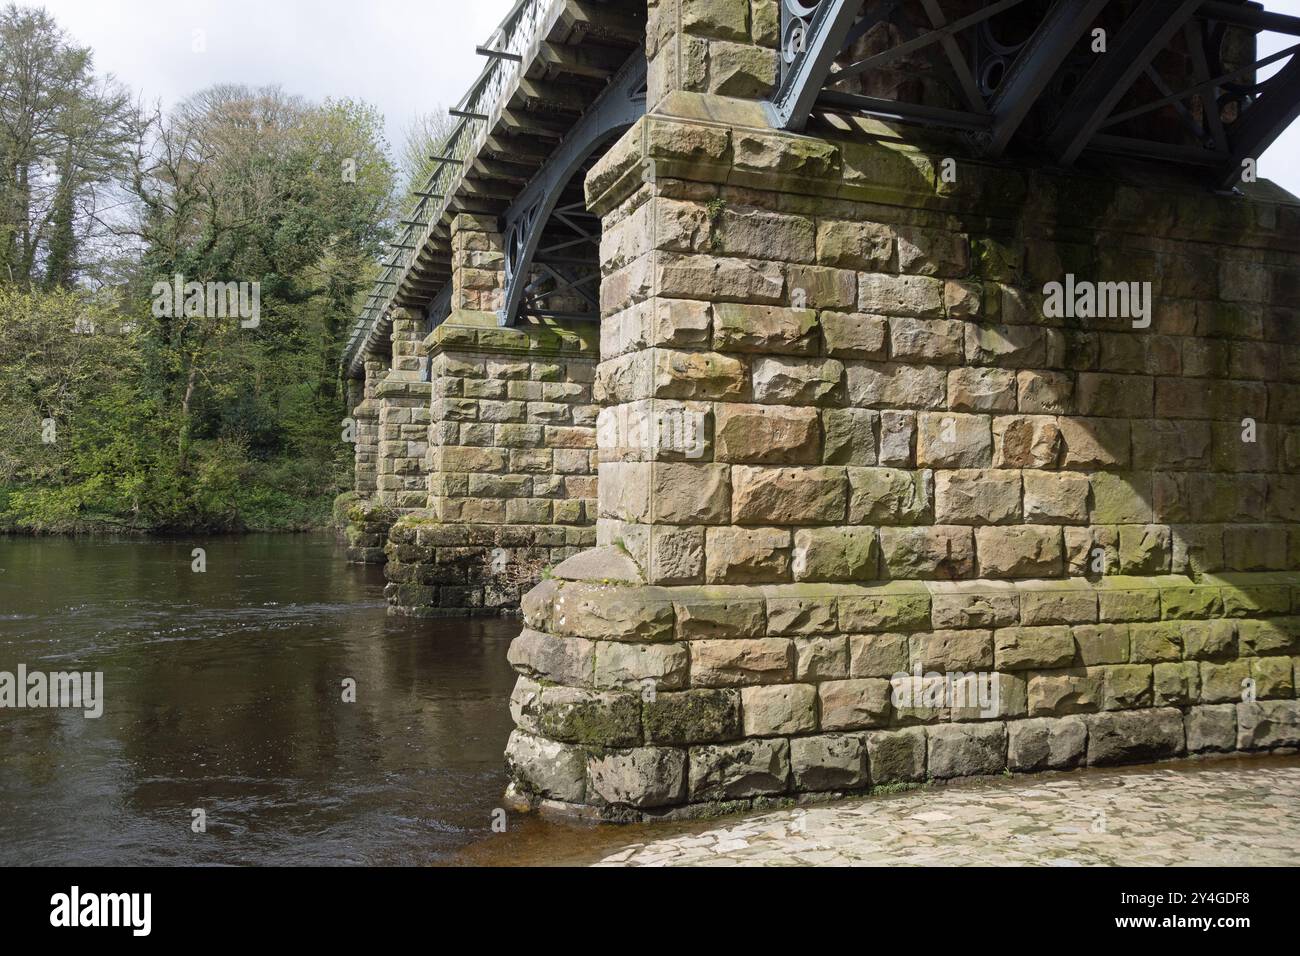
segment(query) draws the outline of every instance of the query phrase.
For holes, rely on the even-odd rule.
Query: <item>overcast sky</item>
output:
[[[403,130],[416,113],[457,102],[484,64],[473,48],[486,40],[510,8],[512,0],[42,0],[19,0],[20,5],[44,6],[77,41],[94,49],[98,70],[113,73],[129,87],[167,106],[217,82],[239,82],[254,86],[273,84],[310,98],[350,97],[367,101],[384,112],[391,146],[399,147]],[[1260,173],[1300,196],[1300,126],[1297,122],[1260,161]],[[1267,9],[1300,16],[1300,0],[1266,0]],[[1260,51],[1269,53],[1281,47],[1274,39]],[[202,37],[204,52],[195,52],[195,37]]]

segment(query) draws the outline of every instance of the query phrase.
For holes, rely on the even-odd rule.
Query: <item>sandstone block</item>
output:
[[[774,525],[843,523],[847,513],[847,490],[845,469],[831,466],[799,468],[763,468],[737,466],[732,469],[732,518],[735,523]]]
[[[765,635],[764,602],[742,587],[721,586],[693,591],[673,591],[673,606],[676,623],[676,636],[678,640],[691,640],[713,638],[731,638],[760,637]]]
[[[1022,489],[1020,472],[976,469],[968,470],[939,470],[935,480],[935,521],[946,524],[1000,524],[1019,521],[1022,517],[1021,506]]]
[[[918,415],[917,463],[923,467],[968,469],[987,468],[992,465],[992,435],[989,416],[952,413],[925,412]]]
[[[972,577],[975,572],[975,551],[970,527],[956,526],[926,526],[928,527],[896,528],[880,527],[879,534],[882,558],[889,577],[908,579],[946,579]]]
[[[790,741],[790,758],[796,789],[800,791],[818,791],[860,788],[868,784],[869,778],[867,772],[867,753],[865,736],[860,734],[826,734],[816,736],[795,738]]]
[[[864,468],[848,467],[847,474],[850,489],[849,520],[852,524],[887,525],[920,523],[928,519],[931,513],[933,494],[933,472],[927,470],[915,471],[884,468]]]
[[[685,794],[686,754],[681,750],[664,747],[642,747],[619,751],[608,751],[590,758],[587,763],[589,793],[609,804],[646,808],[670,805],[681,802]]]
[[[1090,484],[1087,476],[1076,473],[1026,470],[1022,473],[1024,494],[1024,516],[1026,521],[1042,524],[1082,524],[1088,521],[1088,499]]]
[[[673,608],[669,601],[633,587],[572,582],[564,586],[555,600],[552,616],[554,630],[557,635],[595,639],[610,638],[630,642],[650,642],[671,640],[674,632]]]
[[[879,413],[870,410],[849,408],[845,409],[826,409],[821,412],[822,432],[824,436],[822,459],[825,464],[864,466],[877,464],[877,450],[876,433],[879,423]]]
[[[595,643],[594,685],[599,688],[626,688],[668,690],[685,687],[688,680],[689,655],[685,646],[680,644],[631,644],[614,641],[604,641]]]
[[[798,681],[816,681],[844,679],[850,676],[849,665],[848,639],[842,635],[799,638],[794,639],[796,657],[795,676]],[[855,674],[852,676],[880,676]]]
[[[834,405],[840,403],[843,393],[844,365],[837,359],[802,359],[769,357],[765,356],[754,361],[753,372],[753,395],[757,402],[796,405]]]
[[[1080,765],[1084,760],[1087,740],[1087,725],[1079,716],[1058,718],[1036,718],[1008,722],[1008,767],[1014,771],[1035,771],[1051,769],[1071,769]]]
[[[652,390],[653,397],[663,398],[730,401],[744,400],[749,390],[749,373],[745,363],[736,358],[718,353],[677,351],[668,349],[653,349]],[[624,390],[630,393],[618,396],[625,400],[632,400],[645,397],[644,389],[630,383]],[[607,374],[606,367],[615,364],[607,361],[600,366],[601,374]],[[628,357],[635,362],[637,356]]]
[[[880,439],[878,463],[883,466],[902,467],[907,468],[913,466],[915,458],[916,422],[915,413],[901,411],[883,410],[880,415]]]
[[[918,667],[925,671],[935,671],[945,673],[992,670],[994,666],[994,633],[987,630],[975,629],[971,630],[952,630],[913,635],[909,641],[910,670]]]
[[[695,689],[672,693],[659,693],[644,701],[643,721],[645,735],[647,743],[680,745],[723,741],[741,736],[741,700],[739,691],[729,689]]]
[[[1184,726],[1188,753],[1200,753],[1208,751],[1229,752],[1237,748],[1237,705],[1231,704],[1192,706],[1184,714]]]
[[[891,687],[889,681],[884,679],[865,678],[823,682],[817,686],[820,708],[822,730],[849,730],[884,726],[888,723],[891,707]]]
[[[1063,541],[1059,527],[1026,525],[1003,527],[981,527],[975,529],[976,547],[983,576],[999,578],[1053,577],[1063,573],[1064,565]]]
[[[816,688],[810,684],[782,684],[741,688],[743,728],[746,737],[757,737],[806,733],[816,729]]]
[[[1201,702],[1212,703],[1234,701],[1242,701],[1252,679],[1248,660],[1238,660],[1219,664],[1208,662],[1200,662],[1201,686]]]
[[[1153,702],[1152,683],[1152,666],[1143,664],[1106,665],[1103,669],[1103,710],[1123,710],[1151,707]]]
[[[953,582],[949,584],[933,585],[931,618],[935,628],[977,628],[1000,627],[1017,624],[1020,619],[1019,608],[1020,596],[1008,582],[979,581],[975,582]]]
[[[946,399],[946,370],[939,366],[865,362],[854,362],[849,364],[847,371],[847,392],[850,404],[857,407],[899,409],[907,408],[930,409],[942,408]]]
[[[804,355],[815,351],[817,343],[817,317],[813,310],[805,308],[790,308],[732,303],[717,303],[714,307],[714,347],[721,352],[763,352]]]
[[[947,388],[947,403],[950,410],[962,412],[1014,412],[1017,406],[1017,379],[1014,371],[988,367],[969,366],[954,369],[948,373]]]
[[[540,796],[572,803],[580,803],[584,799],[586,787],[585,758],[582,749],[570,746],[516,730],[509,737],[505,756],[508,773],[514,781],[523,785],[527,790]]]
[[[930,596],[922,590],[910,591],[891,591],[884,593],[842,596],[838,601],[840,630],[850,633],[877,631],[906,631],[926,629],[930,623]]]
[[[822,264],[868,271],[888,271],[894,259],[894,232],[888,225],[878,223],[829,219],[821,219],[819,223],[817,235],[817,258]]]
[[[1237,705],[1237,749],[1250,750],[1277,747],[1300,747],[1300,702],[1293,700],[1244,702]]]
[[[521,706],[521,714],[535,721],[538,733],[549,739],[586,746],[625,747],[641,743],[641,701],[638,693],[602,692],[559,686],[547,686]]]
[[[817,464],[821,456],[821,432],[817,409],[767,405],[748,405],[724,403],[717,406],[715,430],[715,460],[719,462],[739,462],[755,464]]]
[[[1007,766],[1007,727],[999,722],[972,724],[953,724],[926,728],[928,747],[927,761],[929,776],[940,779],[1001,773]]]
[[[791,532],[783,528],[749,528],[708,528],[706,540],[706,579],[712,583],[743,583],[776,581],[788,579],[790,566]]]
[[[1089,730],[1088,743],[1088,764],[1093,766],[1164,759],[1185,753],[1185,742],[1182,712],[1172,708],[1158,708],[1138,711],[1110,712],[1087,716]]]
[[[594,677],[595,646],[593,642],[579,638],[565,638],[526,629],[511,643],[507,660],[518,671],[529,676],[571,686],[590,686]]]
[[[1079,668],[1065,670],[1030,672],[1028,687],[1028,708],[1031,716],[1061,716],[1098,710],[1103,696],[1102,677],[1094,668]]]
[[[916,727],[896,730],[874,731],[866,735],[869,775],[874,786],[923,781],[926,774],[926,734],[924,728]]]
[[[1108,624],[1076,626],[1072,628],[1072,634],[1076,645],[1078,662],[1085,666],[1124,663],[1129,662],[1130,650],[1129,627],[1122,625]]]
[[[823,595],[815,594],[801,597],[797,596],[781,597],[769,592],[767,602],[768,635],[805,635],[833,633],[837,630],[836,602]],[[788,594],[788,588],[780,586],[780,593]]]
[[[837,358],[849,358],[863,360],[884,360],[887,355],[887,320],[882,316],[859,313],[848,314],[831,312],[822,312],[820,318],[821,327],[826,353]]]
[[[879,634],[852,635],[848,638],[849,662],[847,675],[856,678],[889,678],[908,670],[910,661],[910,643],[907,634],[883,633]]]
[[[692,747],[689,752],[689,790],[692,801],[724,800],[779,793],[787,791],[790,772],[789,742],[780,738],[747,740],[733,744]]]
[[[790,640],[781,638],[763,638],[759,639],[693,641],[689,646],[692,684],[697,687],[745,686],[788,682],[793,676],[793,646]]]
[[[1199,666],[1195,661],[1157,663],[1152,666],[1154,699],[1156,706],[1187,706],[1197,703],[1200,699],[1200,689]]]
[[[942,317],[944,309],[944,283],[939,279],[919,276],[878,274],[867,273],[860,276],[858,284],[858,303],[860,311],[891,316]]]
[[[1065,666],[1075,659],[1075,643],[1069,628],[1062,626],[1044,626],[1040,627],[1015,627],[998,629],[993,635],[996,666],[999,671],[1030,670],[1042,670]]]
[[[945,365],[961,364],[963,357],[964,323],[947,319],[921,319],[906,317],[895,317],[889,321],[890,339],[890,355],[894,360],[909,363],[929,363]]]
[[[796,533],[794,569],[796,580],[869,580],[875,578],[877,556],[874,530],[860,528],[840,528],[836,529],[805,529]]]

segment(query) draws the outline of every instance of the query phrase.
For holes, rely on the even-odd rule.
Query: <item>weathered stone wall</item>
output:
[[[376,386],[375,394],[379,409],[379,439],[377,489],[377,503],[400,511],[424,507],[427,497],[427,480],[424,467],[428,446],[430,384],[427,380],[427,358],[422,356],[420,322],[401,309],[395,311],[391,324],[392,368]]]
[[[517,610],[522,593],[542,579],[544,569],[595,543],[597,454],[592,386],[598,354],[598,331],[594,323],[528,319],[511,328],[500,327],[497,316],[505,284],[503,242],[491,218],[460,214],[452,223],[452,313],[420,345],[430,371],[425,501],[395,524],[388,541],[387,592],[391,610],[414,617]]]
[[[493,313],[457,311],[428,338],[433,384],[429,446],[427,508],[403,517],[389,534],[389,603],[402,614],[424,616],[481,611],[492,613],[518,608],[521,593],[541,579],[544,569],[595,543],[596,490],[595,409],[590,396],[596,361],[596,329],[591,323],[527,322],[513,328],[500,328]]]
[[[605,215],[603,250],[599,541],[624,553],[646,585],[547,581],[526,599],[527,629],[511,650],[520,677],[509,756],[518,795],[618,818],[702,805],[980,773],[1105,763],[1208,751],[1300,745],[1294,669],[1300,649],[1300,515],[1300,207],[1158,185],[957,162],[955,182],[940,176],[945,154],[921,152],[866,121],[818,138],[770,132],[757,105],[676,91],[615,147],[588,179],[588,205]],[[1052,319],[1044,308],[1044,286],[1072,274],[1082,281],[1150,282],[1155,304],[1148,326],[1129,317]],[[994,714],[905,694],[912,684],[949,687],[946,677],[1000,688]]]
[[[683,91],[759,100],[769,97],[777,74],[781,0],[649,0],[647,36],[649,103],[654,108],[669,94]]]
[[[364,379],[360,401],[353,405],[352,416],[355,430],[354,465],[354,490],[362,497],[371,497],[377,489],[379,446],[379,406],[376,392],[379,382],[387,373],[387,365],[372,358],[364,363]]]
[[[360,382],[360,394],[356,395],[356,386],[349,385],[349,401],[354,431],[354,488],[338,498],[335,503],[336,523],[347,543],[347,560],[352,563],[381,564],[385,561],[385,542],[396,513],[392,505],[378,501],[377,495],[380,455],[380,429],[381,401],[378,395],[379,387],[389,373],[389,362],[374,358],[364,362],[364,380]]]

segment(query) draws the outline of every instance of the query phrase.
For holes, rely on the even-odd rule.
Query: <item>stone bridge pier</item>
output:
[[[1267,29],[1300,37],[1300,21],[1236,4],[1104,2],[1000,5],[696,0],[598,4],[538,0],[534,29],[548,33],[486,115],[481,166],[467,154],[433,245],[447,260],[449,293],[424,342],[431,386],[427,504],[397,520],[387,544],[394,605],[414,614],[509,607],[522,591],[523,629],[512,645],[511,798],[521,806],[609,820],[664,819],[962,777],[1300,747],[1300,201],[1254,175],[1256,159],[1300,109],[1300,63],[1245,91],[1222,76],[1254,76],[1256,34]],[[564,125],[533,102],[556,67],[591,69],[605,55],[604,91],[571,108],[569,132],[639,101],[576,159],[572,131],[549,140],[563,168],[542,167],[511,192],[501,131]],[[519,297],[556,277],[527,255],[571,240],[529,232],[549,207],[598,216],[598,325]],[[626,49],[634,25],[645,45]]]
[[[497,311],[504,292],[504,243],[492,218],[462,214],[452,221],[452,310],[423,341],[432,390],[428,430],[427,486],[421,508],[402,515],[389,533],[387,574],[390,605],[400,613],[416,616],[439,616],[518,609],[522,593],[542,578],[543,570],[595,543],[594,516],[596,493],[595,410],[591,392],[598,352],[596,324],[533,316],[510,327],[500,327]]]

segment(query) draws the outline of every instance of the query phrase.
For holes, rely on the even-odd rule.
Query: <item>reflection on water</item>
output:
[[[0,538],[0,669],[103,671],[105,716],[93,721],[72,710],[0,710],[0,864],[303,863],[419,864],[438,861],[473,839],[487,835],[505,785],[502,756],[511,725],[507,702],[514,679],[505,652],[519,625],[513,620],[413,621],[385,616],[382,570],[346,566],[332,537],[312,535],[169,541],[40,540]],[[206,573],[191,571],[192,548],[206,548]],[[190,832],[193,809],[206,811],[207,834]],[[356,679],[357,703],[343,703],[342,681]]]

